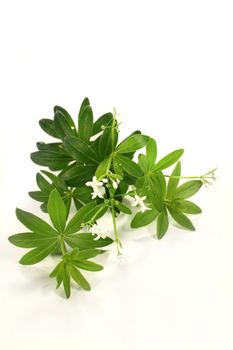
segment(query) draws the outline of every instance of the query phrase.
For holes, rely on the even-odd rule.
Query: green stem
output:
[[[213,179],[213,177],[209,176],[178,176],[168,175],[164,175],[164,177],[167,177],[177,179],[204,179],[202,178],[209,179]]]
[[[115,237],[115,242],[117,245],[117,251],[119,256],[121,254],[120,249],[121,247],[122,249],[122,244],[119,238],[119,237],[116,224],[116,220],[114,206],[113,204],[111,207],[112,218],[113,224],[114,233]]]
[[[64,238],[63,236],[60,236],[60,245],[61,251],[63,256],[66,254],[67,250],[65,245]]]
[[[111,134],[112,138],[111,136],[112,142],[112,154],[114,151],[114,137],[115,139],[114,135],[115,137],[114,133],[116,121],[116,111],[114,107],[113,112],[113,119],[112,128],[111,132],[112,130],[112,136]]]
[[[168,177],[171,178],[169,177],[176,179],[201,179],[199,180],[210,179],[215,180],[214,174],[217,169],[218,168],[215,168],[202,175],[194,176],[178,176],[168,175],[164,175],[164,177]],[[207,176],[210,175],[212,176]]]

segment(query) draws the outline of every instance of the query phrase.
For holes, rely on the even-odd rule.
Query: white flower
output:
[[[109,179],[111,180],[113,188],[116,189],[117,189],[120,182],[121,181],[117,179],[113,179],[110,174],[109,178],[105,178],[104,178],[100,181],[105,184],[109,182]]]
[[[120,182],[120,180],[116,179],[117,180],[111,179],[112,183],[114,189],[117,189]]]
[[[131,204],[134,206],[139,206],[139,211],[143,212],[142,213],[146,211],[147,210],[151,210],[151,208],[147,207],[144,202],[145,201],[147,197],[145,196],[141,197],[137,195],[135,195],[135,201]]]
[[[105,191],[103,184],[103,182],[99,181],[98,181],[96,176],[95,175],[92,179],[92,181],[86,182],[86,186],[89,186],[93,188],[92,196],[92,200],[93,199],[97,197],[103,198],[103,195]]]
[[[95,225],[91,226],[89,230],[92,234],[93,235],[98,235],[93,239],[96,240],[97,240],[101,238],[105,239],[107,237],[105,233],[102,230],[97,224],[93,224]]]

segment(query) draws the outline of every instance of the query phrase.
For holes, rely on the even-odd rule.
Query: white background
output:
[[[1,198],[0,279],[0,348],[5,349],[60,349],[66,347],[85,350],[93,349],[148,350],[233,350],[232,324],[233,320],[233,189],[232,185],[233,111],[232,95],[233,91],[233,14],[232,1],[148,1],[101,1],[48,1],[18,1],[0,1],[0,86]],[[24,231],[23,226],[17,222],[14,212],[16,206],[39,214],[38,204],[28,197],[27,192],[36,189],[35,175],[39,168],[30,161],[29,154],[35,150],[35,141],[49,140],[38,126],[39,118],[52,117],[52,107],[57,104],[65,107],[76,119],[81,100],[89,95],[96,117],[116,107],[122,118],[122,136],[138,128],[157,139],[160,157],[177,148],[184,147],[183,174],[198,175],[218,165],[218,181],[208,189],[203,188],[195,200],[203,209],[203,215],[194,218],[197,232],[188,232],[173,225],[162,241],[151,238],[155,230],[153,226],[135,231],[130,230],[127,218],[120,219],[119,229],[125,248],[126,259],[120,263],[113,263],[105,257],[98,258],[105,264],[104,272],[87,274],[92,286],[92,292],[74,290],[70,301],[63,299],[62,292],[55,290],[55,282],[47,277],[55,262],[50,258],[33,267],[22,267],[16,263],[25,250],[10,245],[6,238],[11,234]],[[106,227],[112,228],[107,220]]]

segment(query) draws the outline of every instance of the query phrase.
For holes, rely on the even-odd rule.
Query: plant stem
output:
[[[176,179],[199,179],[203,181],[207,179],[215,180],[215,178],[214,174],[217,169],[216,167],[215,169],[213,169],[202,175],[194,176],[176,176],[168,175],[164,175],[164,177],[168,177],[171,178],[169,177]],[[207,176],[210,175],[212,176]]]
[[[65,255],[67,251],[64,240],[63,236],[60,236],[60,246],[63,257]]]
[[[114,135],[116,120],[116,111],[114,107],[113,112],[113,120],[111,132],[112,132],[111,138],[112,144],[112,154],[114,151],[114,136],[116,135]]]
[[[115,212],[113,204],[111,207],[112,218],[114,231],[115,238],[115,242],[117,245],[117,251],[119,256],[121,254],[120,249],[121,247],[122,249],[122,244],[119,238],[118,232],[117,229],[116,223]]]
[[[167,177],[177,179],[204,179],[202,178],[209,179],[213,179],[213,177],[209,176],[176,176],[168,175],[164,175],[164,177]]]

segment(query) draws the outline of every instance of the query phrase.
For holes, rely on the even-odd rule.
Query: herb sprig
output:
[[[24,265],[30,265],[38,263],[50,255],[60,255],[60,260],[49,276],[56,278],[57,286],[63,285],[65,294],[68,299],[71,293],[71,281],[86,290],[90,290],[90,285],[80,270],[101,271],[102,266],[90,260],[107,251],[103,248],[114,243],[118,255],[122,254],[122,247],[117,228],[117,219],[120,214],[132,215],[132,208],[136,207],[137,211],[131,221],[131,227],[136,229],[155,222],[157,239],[161,239],[168,230],[171,218],[177,222],[181,227],[194,231],[195,227],[187,215],[195,215],[201,213],[201,208],[188,199],[199,191],[203,184],[208,185],[215,177],[216,168],[200,176],[182,176],[180,159],[184,150],[178,149],[157,160],[157,144],[155,140],[137,130],[119,143],[119,125],[116,112],[104,114],[94,122],[93,112],[88,98],[85,98],[80,107],[77,126],[67,111],[59,106],[54,106],[54,119],[41,119],[39,123],[42,129],[57,141],[49,143],[37,142],[37,151],[30,154],[33,162],[48,169],[37,173],[36,178],[38,189],[29,193],[30,197],[41,203],[41,210],[49,215],[50,225],[38,216],[16,208],[17,219],[30,231],[9,236],[9,241],[16,246],[23,248],[31,249],[18,261]],[[111,214],[114,238],[109,237],[108,233],[101,229],[97,221],[108,212]],[[70,209],[73,202],[76,209],[75,215],[70,218]],[[137,162],[135,153],[145,147],[145,152],[138,155]],[[170,175],[163,172],[172,166],[174,167]]]

